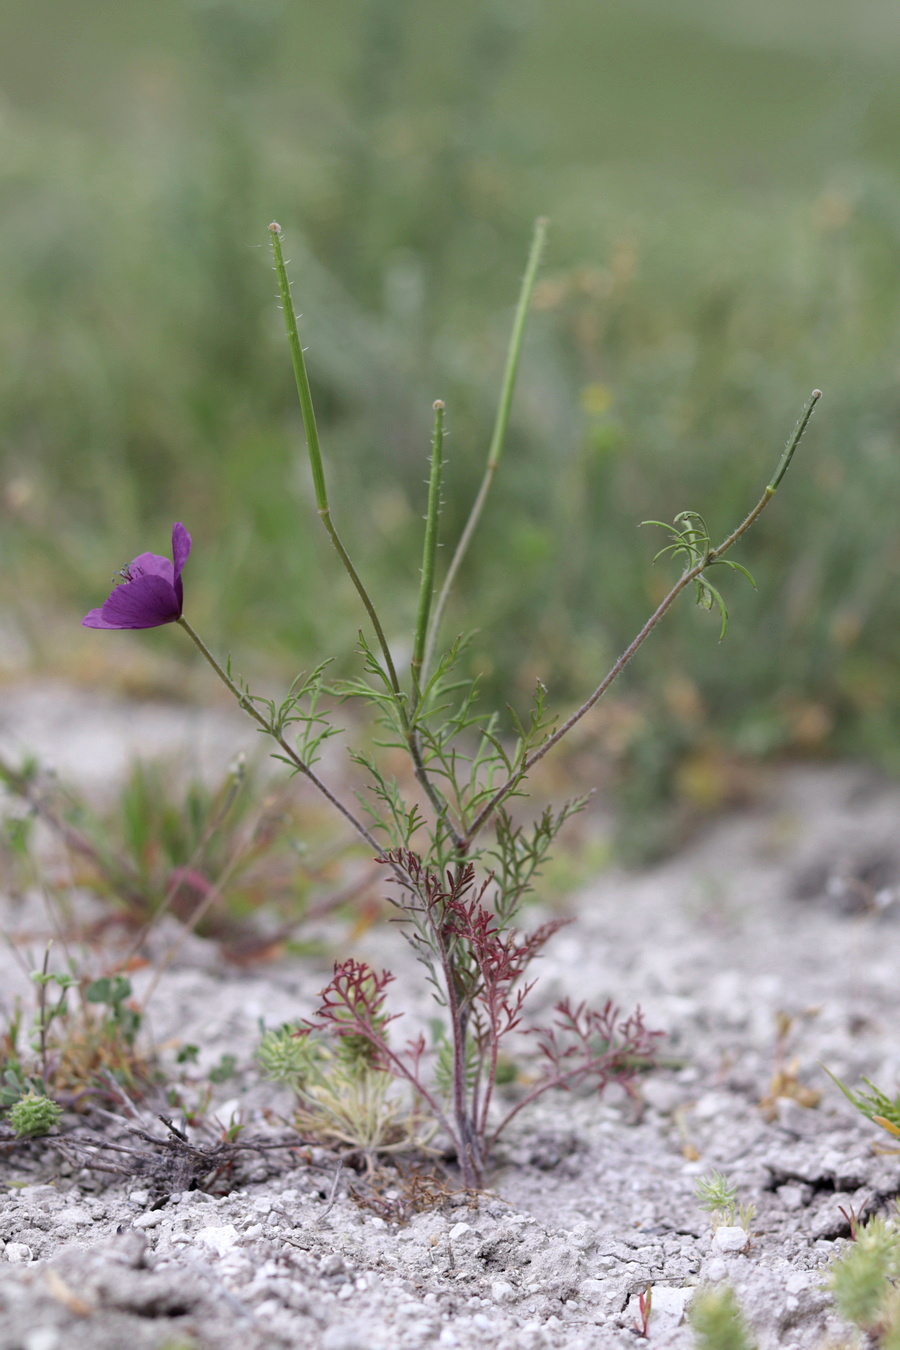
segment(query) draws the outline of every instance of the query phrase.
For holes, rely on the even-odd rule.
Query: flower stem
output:
[[[505,442],[527,317],[549,224],[546,218],[540,217],[535,223],[532,242],[520,290],[505,366],[502,388],[482,482],[455,550],[433,612],[423,663],[423,675],[428,675],[445,610],[458,571],[474,534],[495,476]]]
[[[446,818],[448,811],[447,803],[428,776],[416,731],[411,724],[406,697],[401,689],[391,651],[382,625],[372,600],[357,571],[337,531],[332,519],[312,397],[292,299],[290,283],[283,254],[281,226],[273,221],[269,227],[281,302],[307,441],[318,512],[331,541],[360,598],[372,624],[380,648],[398,716],[414,767],[415,775],[439,817]],[[459,832],[451,826],[457,845],[460,838]]]
[[[379,858],[383,856],[384,850],[369,830],[341,801],[275,728],[256,706],[251,695],[240,688],[218,661],[185,617],[182,615],[177,621],[195,644],[214,671],[234,696],[242,710],[252,717],[269,736],[273,739],[299,772],[303,773],[318,790],[339,812],[374,851]]]
[[[470,826],[458,849],[464,857],[472,842],[496,809],[527,775],[537,762],[561,741],[605,693],[653,631],[681,593],[711,565],[724,556],[753,525],[774,496],[821,395],[821,391],[815,389],[807,401],[775,471],[760,500],[739,525],[721,544],[693,567],[685,571],[594,691],[566,721],[520,764],[482,809]]]
[[[282,247],[282,231],[278,222],[272,222],[269,227],[279,291],[300,405],[319,516],[361,600],[372,623],[385,664],[392,690],[402,710],[402,695],[389,645],[373,602],[340,538],[332,520],[314,407]]]
[[[419,599],[412,660],[411,664],[413,712],[421,694],[421,679],[430,612],[433,597],[435,566],[441,505],[441,488],[444,457],[443,453],[444,433],[444,403],[440,399],[434,403],[435,416],[432,443],[432,453]]]

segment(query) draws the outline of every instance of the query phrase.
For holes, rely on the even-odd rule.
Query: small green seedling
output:
[[[896,1216],[892,1219],[876,1216],[857,1229],[855,1239],[830,1269],[829,1283],[839,1313],[859,1328],[868,1338],[867,1343],[882,1350],[896,1350],[900,1343],[900,1289],[897,1284],[900,1279],[900,1222]]]
[[[287,1024],[266,1032],[258,1049],[258,1059],[268,1079],[284,1083],[295,1093],[298,1103],[294,1119],[299,1131],[333,1143],[359,1149],[371,1164],[376,1154],[425,1148],[435,1126],[421,1115],[392,1074],[378,1064],[370,1043],[360,1036],[346,1035],[327,1045],[323,1037],[300,1025]]]
[[[63,1109],[58,1103],[36,1091],[32,1088],[11,1107],[6,1118],[18,1138],[29,1138],[47,1134],[53,1129],[62,1114]]]
[[[721,1226],[741,1226],[747,1233],[757,1213],[753,1202],[746,1205],[737,1202],[737,1191],[724,1174],[714,1170],[699,1179],[695,1189],[695,1194],[703,1210],[710,1214],[714,1230]]]
[[[755,1344],[743,1318],[735,1293],[729,1285],[702,1290],[692,1302],[690,1312],[690,1323],[694,1332],[697,1350],[755,1350]]]

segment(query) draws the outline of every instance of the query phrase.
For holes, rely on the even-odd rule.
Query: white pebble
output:
[[[749,1244],[749,1237],[744,1228],[737,1226],[719,1226],[713,1235],[712,1244],[713,1250],[723,1253],[736,1253],[745,1251]]]
[[[222,1256],[238,1243],[239,1235],[233,1223],[221,1226],[212,1226],[201,1229],[195,1235],[194,1240],[201,1245],[213,1251],[218,1255]]]
[[[161,1224],[163,1220],[163,1212],[159,1210],[145,1213],[136,1217],[133,1223],[133,1227],[141,1229],[147,1229],[155,1227]]]

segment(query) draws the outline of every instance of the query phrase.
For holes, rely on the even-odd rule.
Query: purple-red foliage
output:
[[[522,1029],[534,1038],[543,1063],[538,1078],[489,1135],[488,1118],[496,1081],[499,1047],[503,1038],[521,1026],[524,1003],[534,982],[522,983],[528,965],[566,920],[547,921],[527,936],[503,927],[485,899],[493,878],[476,887],[474,865],[462,862],[443,877],[425,867],[414,852],[399,849],[384,857],[410,894],[402,907],[412,924],[412,942],[438,979],[448,1014],[452,1062],[449,1108],[421,1078],[426,1044],[422,1035],[398,1051],[389,1044],[387,1028],[400,1014],[385,1011],[386,992],[395,977],[352,958],[337,964],[309,1029],[333,1031],[348,1047],[356,1037],[374,1065],[408,1082],[454,1141],[466,1185],[481,1186],[490,1146],[521,1108],[551,1088],[571,1089],[589,1083],[599,1091],[614,1079],[630,1090],[635,1074],[652,1062],[660,1033],[647,1030],[639,1009],[625,1019],[609,1000],[600,1011],[564,1000],[556,1005],[550,1027]]]

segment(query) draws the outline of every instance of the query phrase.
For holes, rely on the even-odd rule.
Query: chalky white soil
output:
[[[877,1131],[853,1114],[818,1066],[820,1061],[852,1084],[864,1073],[892,1092],[900,1079],[898,921],[900,791],[865,769],[845,766],[778,771],[754,810],[722,820],[666,863],[638,874],[605,871],[569,905],[577,920],[548,947],[531,1011],[538,1017],[560,996],[643,1006],[649,1024],[667,1031],[663,1067],[642,1082],[643,1118],[619,1090],[597,1098],[557,1094],[521,1114],[498,1152],[489,1190],[476,1205],[463,1195],[400,1226],[359,1207],[347,1194],[360,1180],[321,1149],[305,1164],[284,1153],[246,1154],[231,1192],[220,1197],[193,1191],[163,1195],[146,1177],[114,1178],[63,1162],[51,1148],[0,1152],[0,1350],[114,1350],[195,1345],[232,1350],[413,1350],[424,1346],[586,1350],[636,1345],[637,1294],[653,1286],[649,1344],[676,1350],[693,1344],[684,1311],[697,1285],[729,1280],[736,1289],[762,1349],[808,1350],[846,1332],[833,1313],[822,1275],[847,1234],[844,1209],[888,1208],[900,1187],[900,1160],[872,1152]],[[251,1134],[283,1136],[263,1107],[289,1112],[288,1097],[258,1082],[252,1059],[261,1017],[268,1025],[309,1012],[328,972],[326,961],[293,960],[244,971],[226,965],[213,944],[191,939],[151,1000],[148,1019],[165,1062],[180,1041],[196,1042],[207,1068],[225,1052],[237,1055],[240,1076],[218,1089],[221,1115],[240,1110]],[[226,716],[100,702],[78,693],[38,688],[8,691],[0,718],[0,749],[29,748],[54,759],[62,774],[96,785],[112,786],[135,745],[143,752],[175,746],[221,767],[253,734]],[[426,1016],[427,998],[396,927],[381,924],[343,951],[386,964],[396,972],[395,1000]],[[748,1235],[727,1228],[714,1235],[693,1194],[697,1176],[714,1168],[724,1171],[757,1211]],[[784,1097],[761,1109],[778,1065],[777,1014],[793,1017],[781,1066],[792,1080],[823,1093],[815,1108]],[[34,954],[47,921],[37,898],[3,903],[14,948]],[[6,1006],[26,982],[10,950],[0,955],[0,994]],[[153,972],[134,977],[139,995]]]

